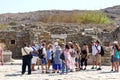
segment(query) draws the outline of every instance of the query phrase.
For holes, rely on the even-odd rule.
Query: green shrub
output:
[[[17,21],[12,21],[8,24],[13,25],[17,25]]]
[[[52,15],[46,15],[45,13],[43,20],[41,21],[46,22],[58,22],[69,23],[73,23],[86,24],[91,23],[100,24],[104,24],[112,22],[110,20],[103,12],[99,11],[83,11],[79,12],[73,11],[72,13],[68,13],[60,12],[56,14]]]

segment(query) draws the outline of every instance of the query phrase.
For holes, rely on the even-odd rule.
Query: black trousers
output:
[[[81,60],[81,66],[83,66],[83,63],[86,67],[87,65],[87,59],[83,58]]]
[[[26,55],[22,57],[22,73],[23,75],[26,71],[26,66],[28,66],[28,74],[31,74],[31,60],[29,56],[30,55]]]

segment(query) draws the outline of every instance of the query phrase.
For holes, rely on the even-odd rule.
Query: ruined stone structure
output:
[[[21,55],[21,50],[20,52],[23,43],[26,42],[30,42],[30,36],[28,31],[22,31],[18,30],[20,31],[12,30],[3,30],[5,31],[0,31],[0,43],[5,43],[7,48],[7,50],[13,51],[12,52],[12,57],[15,58],[19,58]]]
[[[119,40],[120,36],[119,38],[120,32],[120,28],[117,28],[116,30],[109,32],[102,32],[98,31],[97,33],[93,31],[91,32],[93,33],[85,34],[87,33],[81,34],[83,33],[85,28],[80,26],[81,25],[70,24],[66,25],[68,24],[61,24],[63,25],[59,24],[60,25],[56,24],[51,24],[47,25],[49,24],[44,25],[46,24],[42,24],[40,25],[33,25],[16,27],[12,27],[6,30],[1,30],[0,33],[0,43],[5,43],[7,48],[7,50],[13,51],[12,52],[12,58],[21,58],[21,48],[23,44],[23,43],[27,43],[29,44],[33,41],[38,42],[42,39],[45,39],[50,42],[52,41],[51,34],[67,34],[66,41],[70,41],[77,42],[82,46],[82,45],[85,41],[88,45],[89,44],[89,49],[90,47],[91,48],[89,42],[90,43],[93,40],[99,39],[103,45],[107,45],[108,42],[108,44],[116,39],[117,40]],[[109,52],[106,52],[105,56],[103,57],[106,57],[101,60],[105,63],[102,64],[108,64],[106,63],[110,64],[109,58],[110,60],[110,56]],[[91,49],[90,50],[91,53]]]

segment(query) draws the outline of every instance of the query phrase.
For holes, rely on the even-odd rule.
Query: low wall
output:
[[[9,51],[3,51],[3,54],[4,62],[10,62],[12,58],[12,52],[8,50]]]

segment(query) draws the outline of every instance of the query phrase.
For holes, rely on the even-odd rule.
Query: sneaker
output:
[[[70,72],[73,72],[73,70],[70,70]]]
[[[97,67],[93,68],[96,69],[97,69]]]
[[[86,70],[86,68],[83,69]]]
[[[94,69],[94,67],[90,68],[93,69]]]
[[[111,73],[113,70],[114,69],[111,69]]]
[[[49,74],[51,72],[46,72],[46,74]]]
[[[31,75],[31,73],[28,73],[28,75]]]
[[[60,75],[63,75],[65,73],[61,72]]]
[[[97,68],[97,70],[103,70],[101,68]]]
[[[80,70],[83,70],[83,68],[80,68]]]

